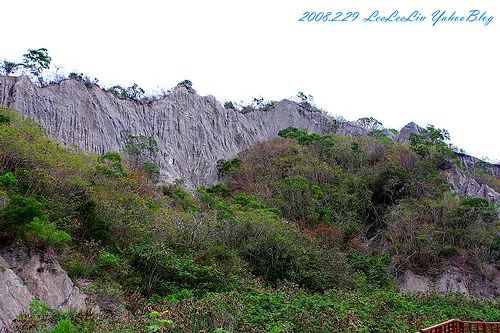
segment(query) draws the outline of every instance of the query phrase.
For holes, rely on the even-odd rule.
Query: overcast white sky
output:
[[[88,0],[84,1],[19,0],[2,2],[1,6],[3,31],[0,47],[0,58],[18,61],[29,48],[47,47],[54,64],[99,78],[103,85],[119,84],[125,86],[137,83],[148,90],[158,87],[168,89],[184,79],[190,79],[200,95],[213,95],[220,100],[248,101],[253,97],[262,96],[267,100],[278,100],[292,96],[301,91],[314,96],[317,106],[350,120],[372,115],[387,127],[400,128],[412,120],[423,127],[429,124],[449,130],[452,142],[474,156],[500,160],[500,151],[497,147],[499,128],[500,112],[500,2],[496,0],[377,0],[234,1],[181,0],[171,1]],[[437,10],[446,11],[445,15],[469,16],[471,9],[495,18],[486,26],[483,22],[438,22],[433,27],[432,14]],[[422,22],[362,22],[376,10],[387,17],[395,10],[407,17],[415,10],[427,18]],[[342,20],[348,12],[360,12],[355,22],[298,22],[305,12],[331,12],[330,20],[342,11]]]

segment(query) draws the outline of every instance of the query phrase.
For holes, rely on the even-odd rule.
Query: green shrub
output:
[[[49,307],[47,303],[43,301],[39,300],[37,300],[33,298],[30,302],[29,304],[30,314],[34,317],[38,319],[49,315]]]
[[[71,277],[85,277],[92,276],[94,271],[94,266],[93,264],[86,261],[82,261],[73,259],[69,259],[65,264],[64,268],[68,273]]]
[[[218,160],[216,166],[220,173],[235,172],[241,167],[242,163],[241,159],[237,158],[232,158],[234,159],[226,160]]]
[[[302,286],[313,290],[341,285],[345,282],[340,275],[346,270],[341,258],[332,259],[337,255],[331,251],[326,251],[320,247],[315,246],[299,233],[295,229],[293,225],[281,220],[276,213],[265,209],[242,209],[234,206],[236,223],[229,223],[225,225],[224,232],[219,236],[223,244],[227,247],[235,250],[241,258],[247,262],[253,274],[262,277],[268,281],[274,283],[286,280],[295,282]]]
[[[267,209],[267,208],[261,200],[255,197],[248,195],[244,193],[238,193],[233,199],[232,204],[241,206],[241,208],[245,210],[252,209]]]
[[[224,107],[227,109],[237,110],[236,109],[236,108],[233,103],[232,101],[227,101],[224,103]]]
[[[402,266],[429,271],[438,268],[447,257],[458,253],[470,255],[480,261],[487,261],[491,256],[495,256],[492,245],[500,224],[495,211],[486,200],[475,198],[466,198],[459,201],[450,196],[438,199],[411,199],[404,200],[392,208],[386,217],[389,231],[393,243],[392,250],[397,254],[395,259],[401,262]]]
[[[192,289],[201,293],[212,290],[222,290],[227,287],[222,279],[221,273],[212,267],[204,266],[198,264],[188,255],[178,255],[161,243],[155,244],[151,244],[135,245],[128,249],[126,253],[130,264],[134,270],[133,275],[137,277],[136,284],[147,294],[151,294],[166,295],[184,289]]]
[[[178,83],[177,86],[182,86],[186,88],[189,92],[194,93],[195,93],[195,90],[194,90],[192,81],[186,79]]]
[[[43,243],[41,244],[56,246],[61,246],[70,242],[72,237],[62,230],[58,230],[56,225],[54,223],[48,222],[48,217],[44,215],[40,217],[34,217],[32,221],[23,227],[24,234],[26,239],[30,242]]]
[[[348,260],[350,266],[364,275],[364,278],[357,281],[363,281],[363,285],[358,285],[358,287],[365,288],[369,287],[374,288],[379,288],[396,287],[397,284],[394,278],[390,273],[389,266],[391,259],[389,252],[386,252],[379,256],[365,255],[358,251],[350,251],[348,254],[349,262]]]
[[[118,256],[116,255],[103,250],[103,251],[100,252],[99,259],[97,264],[99,268],[104,269],[110,269],[115,268],[120,266],[120,260]]]
[[[301,145],[307,145],[318,144],[325,147],[330,147],[334,145],[333,135],[327,134],[323,134],[311,133],[309,134],[307,129],[302,129],[300,130],[294,127],[289,127],[279,131],[278,134],[280,137],[291,138],[296,138],[298,143]]]
[[[382,141],[387,143],[391,143],[392,141],[389,136],[388,136],[381,131],[383,130],[377,129],[372,129],[368,134],[368,135],[376,138]]]
[[[13,193],[18,191],[18,185],[19,185],[18,181],[12,172],[8,172],[1,176],[0,177],[0,186],[2,187],[7,191]]]
[[[95,200],[88,200],[80,205],[78,212],[80,223],[79,229],[74,232],[80,238],[86,240],[90,240],[99,241],[105,244],[109,245],[114,243],[114,238],[110,231],[107,223],[102,219],[97,216],[96,208],[97,204]]]
[[[430,159],[439,167],[456,162],[457,158],[455,153],[448,142],[450,138],[450,136],[447,130],[435,128],[433,125],[429,125],[418,134],[412,132],[409,137],[411,146],[416,153],[422,157]]]
[[[109,175],[118,178],[127,176],[123,166],[121,157],[119,153],[115,152],[107,152],[98,158],[99,163],[96,167],[96,171],[104,175]]]
[[[14,195],[10,197],[8,205],[4,208],[0,210],[0,220],[2,225],[7,229],[15,232],[17,227],[19,227],[36,217],[41,216],[44,205],[35,198],[31,197],[26,198],[22,196],[18,195]]]
[[[75,327],[71,319],[67,318],[62,320],[58,322],[55,328],[50,332],[53,333],[80,333],[80,330]]]
[[[278,132],[278,134],[280,137],[291,138],[297,138],[297,139],[305,136],[308,134],[308,130],[306,129],[302,129],[300,130],[294,127],[288,127],[284,129],[283,129]]]
[[[218,183],[218,184],[206,188],[205,191],[210,194],[216,195],[221,197],[224,198],[230,197],[232,193],[230,189],[226,186],[222,184]],[[203,189],[202,187],[201,191]]]
[[[10,121],[10,117],[6,116],[7,115],[0,114],[0,123],[9,123]]]
[[[160,170],[159,166],[155,163],[151,161],[147,161],[142,163],[144,164],[142,165],[147,178],[148,178],[154,181],[157,181],[160,175]]]

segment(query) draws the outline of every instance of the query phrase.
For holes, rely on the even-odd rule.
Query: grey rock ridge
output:
[[[467,171],[478,170],[488,174],[500,177],[500,165],[488,163],[474,157],[461,153],[457,153],[456,155],[462,167],[455,165],[441,173],[442,178],[446,179],[452,186],[452,191],[453,191],[462,195],[482,198],[491,202],[496,201],[500,201],[500,194],[494,189],[485,184],[480,183],[469,175]]]
[[[102,153],[122,150],[129,130],[132,135],[154,136],[159,146],[159,152],[156,159],[161,171],[161,181],[170,183],[180,179],[189,189],[217,182],[216,160],[232,158],[255,143],[276,137],[280,130],[291,126],[321,133],[331,132],[334,127],[336,133],[355,135],[366,135],[370,130],[354,122],[341,121],[307,106],[287,100],[280,101],[267,111],[252,110],[241,112],[225,108],[212,96],[202,97],[183,87],[176,87],[166,98],[142,104],[129,99],[121,99],[95,85],[91,85],[75,80],[67,80],[41,88],[34,85],[28,77],[16,77],[0,76],[0,106],[6,106],[20,111],[25,117],[32,118],[46,129],[50,137],[65,145],[76,144],[84,151]],[[500,194],[470,178],[457,167],[446,171],[445,177],[453,183],[455,191],[465,194],[482,197],[491,201],[500,199]],[[459,160],[469,170],[480,167],[486,172],[500,176],[500,166],[490,164],[464,154],[458,154]],[[422,128],[412,122],[404,126],[396,135],[384,128],[383,132],[396,142],[408,142],[411,133],[418,133]]]
[[[34,299],[45,301],[51,309],[65,310],[70,308],[80,310],[88,309],[99,313],[98,305],[91,305],[86,294],[80,291],[59,264],[55,255],[47,250],[43,251],[30,249],[14,243],[9,246],[0,248],[0,333],[11,325],[14,318],[21,312],[28,312],[30,301]]]
[[[423,129],[415,123],[411,122],[405,126],[401,129],[396,137],[392,137],[395,142],[408,142],[412,133],[418,133]]]
[[[278,131],[289,126],[308,129],[312,131],[323,132],[331,119],[320,112],[307,110],[296,103],[286,100],[279,102],[270,111],[255,111],[244,114],[224,107],[212,96],[202,97],[182,87],[178,87],[164,99],[147,103],[140,103],[127,99],[121,99],[95,85],[87,85],[75,80],[68,80],[42,88],[37,87],[26,77],[0,77],[0,105],[21,111],[24,117],[32,118],[48,130],[49,136],[66,145],[75,143],[85,151],[101,153],[122,150],[126,137],[125,130],[129,130],[132,135],[154,136],[159,146],[159,153],[156,160],[161,170],[162,180],[168,182],[182,179],[186,185],[191,188],[214,183],[217,179],[216,160],[233,158],[236,154],[254,144],[277,136]]]
[[[492,164],[481,160],[472,156],[460,153],[456,153],[459,160],[464,167],[464,168],[468,170],[472,170],[476,168],[480,169],[486,173],[495,175],[500,178],[500,165],[496,164]]]
[[[480,184],[474,179],[468,176],[465,172],[455,165],[449,170],[443,173],[443,178],[452,184],[454,192],[467,196],[477,197],[485,199],[491,202],[496,201],[500,201],[500,194],[485,184]]]
[[[161,171],[161,180],[167,182],[182,180],[186,186],[192,188],[212,184],[217,181],[216,160],[233,158],[240,152],[256,143],[276,137],[280,130],[290,126],[301,128],[320,133],[324,133],[332,130],[331,124],[335,124],[335,132],[345,134],[368,134],[369,130],[352,122],[339,121],[312,108],[287,100],[280,101],[267,111],[259,111],[241,112],[225,108],[212,96],[203,97],[189,91],[183,87],[176,87],[166,98],[148,103],[141,103],[128,99],[121,99],[95,85],[88,85],[78,80],[68,80],[42,88],[35,86],[28,77],[14,77],[0,76],[0,105],[18,110],[26,117],[33,119],[46,129],[50,137],[65,145],[76,144],[84,151],[102,153],[122,150],[127,136],[127,129],[133,135],[154,136],[159,146],[159,152],[156,159]],[[409,136],[406,130],[397,136],[384,129],[386,134],[396,141],[404,141],[403,135]]]

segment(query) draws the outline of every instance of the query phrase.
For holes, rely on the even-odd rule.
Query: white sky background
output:
[[[250,101],[252,97],[262,96],[267,100],[279,100],[293,96],[300,91],[313,95],[317,106],[349,120],[373,116],[387,127],[400,128],[412,120],[423,127],[429,124],[449,130],[453,143],[474,156],[500,160],[500,151],[497,146],[500,123],[500,2],[496,0],[385,0],[376,2],[372,0],[232,1],[183,0],[169,1],[117,1],[111,0],[61,1],[18,0],[1,2],[3,28],[0,57],[19,62],[28,49],[47,47],[53,64],[99,78],[101,84],[129,86],[134,82],[149,90],[159,87],[169,89],[184,79],[190,79],[200,95],[214,95],[218,100]],[[433,28],[431,15],[436,9],[467,16],[475,8],[495,17],[488,26],[478,22],[438,22]],[[360,12],[359,18],[353,22],[297,22],[305,11]],[[425,22],[388,23],[362,22],[375,10],[388,17],[395,9],[405,16],[416,10],[428,17]]]

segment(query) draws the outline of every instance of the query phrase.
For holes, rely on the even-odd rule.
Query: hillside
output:
[[[93,84],[74,79],[70,79],[41,88],[34,85],[28,77],[18,77],[0,76],[0,105],[21,111],[23,116],[33,119],[47,130],[50,137],[65,145],[77,144],[83,151],[101,153],[123,150],[130,135],[154,138],[158,145],[158,150],[153,157],[160,168],[162,181],[171,182],[181,180],[190,188],[214,184],[217,180],[216,162],[221,159],[228,159],[257,143],[276,137],[279,130],[289,127],[304,128],[317,133],[329,133],[363,135],[370,133],[370,128],[333,118],[308,104],[283,100],[263,110],[255,109],[243,112],[222,106],[213,96],[202,97],[182,86],[175,87],[165,98],[144,103],[120,97]],[[410,134],[420,128],[412,122],[396,134],[387,130],[382,131],[397,143],[407,141]]]
[[[272,112],[258,111],[243,113],[225,108],[212,96],[202,97],[184,87],[178,87],[164,99],[145,103],[136,102],[130,99],[121,99],[95,85],[89,85],[77,80],[68,80],[42,88],[36,87],[28,77],[0,77],[0,105],[21,111],[24,116],[32,118],[48,130],[50,136],[65,145],[76,144],[85,151],[101,153],[123,150],[128,135],[154,137],[158,145],[159,151],[153,158],[160,168],[163,180],[169,182],[181,180],[190,188],[213,184],[217,179],[216,160],[233,158],[239,152],[258,142],[273,138],[282,128],[293,126],[319,132],[324,131],[330,119],[319,112],[309,111],[297,104],[284,100],[273,106]]]
[[[218,164],[220,183],[189,192],[177,184],[159,185],[125,153],[88,154],[74,146],[64,147],[46,138],[43,129],[36,123],[7,108],[0,109],[0,237],[1,291],[2,320],[9,325],[15,312],[29,307],[32,313],[20,316],[14,324],[14,331],[32,332],[41,331],[199,332],[204,330],[223,332],[347,332],[410,332],[450,318],[491,321],[500,319],[498,304],[499,223],[496,203],[478,198],[456,196],[440,174],[456,167],[471,180],[473,176],[491,188],[499,188],[498,179],[482,170],[463,170],[453,152],[439,139],[432,141],[423,132],[410,143],[390,141],[386,135],[364,136],[314,133],[292,127],[279,131],[279,137],[255,145]],[[409,276],[429,289],[445,292],[421,294],[397,293]],[[43,284],[59,283],[62,293],[49,300]],[[80,312],[59,312],[60,306],[78,308]],[[11,301],[15,285],[20,295]],[[32,295],[42,300],[29,303]],[[19,304],[7,311],[5,305]]]
[[[217,160],[230,158],[257,143],[276,137],[279,130],[290,126],[307,129],[317,133],[331,133],[355,135],[367,135],[371,130],[369,126],[333,118],[306,103],[299,103],[283,100],[264,110],[253,110],[242,112],[223,107],[213,96],[201,97],[193,91],[181,86],[177,87],[163,99],[143,103],[119,97],[93,84],[75,79],[70,79],[41,88],[34,85],[28,77],[0,76],[0,105],[21,111],[24,116],[35,120],[47,130],[50,137],[65,145],[77,144],[83,151],[101,153],[113,151],[123,151],[131,138],[152,138],[159,148],[149,156],[159,168],[161,181],[168,182],[180,181],[190,189],[213,184],[218,180]],[[454,168],[444,177],[453,183],[457,191],[489,200],[500,200],[499,189],[493,189],[485,177],[475,178]],[[470,156],[459,154],[460,161],[467,171],[474,172],[479,169],[482,173],[500,176],[500,166],[488,164]],[[384,129],[383,133],[396,142],[407,142],[412,133],[417,133],[422,128],[411,122],[398,132]]]

